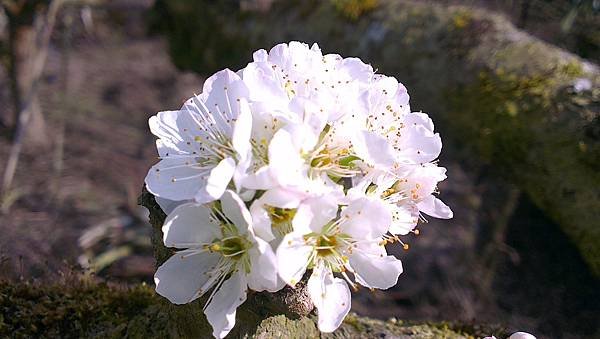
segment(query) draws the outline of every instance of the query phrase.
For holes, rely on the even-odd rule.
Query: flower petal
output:
[[[148,173],[145,179],[145,183],[148,191],[156,196],[176,201],[193,199],[197,192],[201,190],[207,183],[202,177],[207,173],[206,169],[201,169],[193,165],[189,159],[181,158],[165,158],[151,168]]]
[[[228,219],[233,222],[236,227],[237,227],[241,234],[247,233],[249,227],[250,227],[252,220],[250,213],[244,203],[238,195],[234,192],[230,190],[226,190],[221,198],[221,205],[223,212]]]
[[[232,136],[232,146],[240,156],[245,157],[250,150],[250,138],[252,126],[252,117],[248,103],[245,99],[241,99],[239,103],[240,108],[240,112],[235,123]]]
[[[389,208],[392,215],[392,222],[388,231],[393,234],[405,235],[414,229],[418,222],[419,214],[419,210],[413,203],[398,205],[393,205]]]
[[[292,138],[292,134],[286,130],[281,129],[275,133],[269,145],[268,155],[269,159],[269,166],[272,176],[278,181],[280,185],[292,185],[303,179],[302,178],[302,172],[304,165],[304,160],[301,156],[300,151],[296,146]]]
[[[269,242],[276,238],[275,237],[272,230],[272,226],[271,219],[267,211],[264,207],[264,202],[260,199],[254,201],[250,207],[250,211],[252,218],[252,227],[255,234],[260,238]]]
[[[268,102],[273,109],[277,110],[286,108],[288,98],[284,88],[282,85],[277,73],[272,67],[271,63],[265,60],[261,60],[259,55],[259,60],[255,59],[255,61],[247,65],[243,71],[243,78],[245,82],[250,90],[249,97],[253,102]]]
[[[211,170],[205,186],[200,190],[199,190],[195,196],[195,200],[199,203],[207,203],[219,199],[222,195],[227,187],[235,171],[235,160],[229,157],[220,161],[218,165]]]
[[[154,281],[156,285],[156,292],[166,298],[172,303],[177,304],[183,304],[191,302],[206,292],[200,289],[210,278],[204,273],[213,268],[221,257],[217,254],[206,252],[195,252],[192,250],[181,251],[176,253],[159,267],[154,276]]]
[[[396,284],[399,276],[403,271],[401,261],[392,256],[388,256],[384,248],[375,244],[363,245],[353,251],[349,258],[351,266],[355,273],[356,281],[365,287],[383,289],[390,288]]]
[[[231,121],[232,119],[236,119],[239,115],[240,107],[237,103],[237,99],[248,98],[248,89],[245,84],[237,74],[228,69],[224,69],[216,73],[204,81],[203,92],[199,99],[205,101],[205,106],[211,110],[211,114],[220,130],[224,131],[226,136],[231,136],[233,131]]]
[[[321,332],[329,333],[338,328],[349,311],[351,306],[351,294],[347,283],[343,280],[338,278],[334,278],[332,272],[328,269],[324,268],[324,265],[319,265],[314,269],[307,286],[310,297],[318,311],[318,327]]]
[[[218,221],[212,219],[210,210],[205,206],[195,203],[186,203],[177,207],[166,218],[162,228],[164,245],[168,247],[183,248],[199,248],[203,244],[209,243],[219,235],[219,225]]]
[[[186,200],[180,201],[172,200],[161,197],[155,196],[155,200],[158,205],[160,206],[164,213],[168,215],[169,214],[178,206],[182,204],[190,202],[191,201],[184,201]]]
[[[528,333],[524,332],[515,332],[517,333],[513,333],[508,339],[536,339],[536,337]]]
[[[325,225],[337,216],[338,204],[334,195],[324,195],[320,197],[307,199],[300,204],[292,221],[292,224],[295,232],[306,234],[313,232],[319,233]]]
[[[236,311],[238,306],[245,302],[247,293],[247,284],[243,274],[236,272],[220,286],[219,290],[214,294],[213,298],[207,306],[204,312],[213,329],[213,336],[217,338],[224,338],[231,330],[235,324]]]
[[[393,165],[395,160],[395,152],[391,145],[388,143],[387,139],[374,133],[365,130],[355,133],[352,143],[357,156],[367,163],[374,166],[387,168]]]
[[[286,235],[279,246],[276,253],[279,271],[279,274],[283,281],[292,286],[299,282],[307,268],[309,258],[313,250],[312,246],[307,246],[304,241],[303,235],[298,233],[293,232]]]
[[[421,113],[409,113],[404,122],[405,126],[402,130],[402,137],[401,152],[402,156],[411,160],[417,163],[426,163],[432,161],[438,157],[441,151],[442,147],[441,139],[438,133],[433,133],[433,124],[427,114]]]
[[[274,292],[282,288],[284,284],[278,284],[277,265],[277,259],[270,245],[265,241],[259,238],[255,238],[255,246],[249,251],[251,264],[251,272],[247,275],[248,285],[252,290],[259,291],[268,290],[266,291]]]
[[[364,197],[353,201],[343,210],[341,214],[342,223],[340,225],[342,232],[351,236],[356,239],[371,239],[378,238],[387,232],[390,226],[392,218],[389,209],[381,200]]]
[[[152,133],[156,136],[160,138],[162,144],[161,147],[169,149],[172,154],[180,153],[189,153],[193,147],[191,143],[190,144],[186,143],[194,138],[184,131],[187,131],[191,126],[195,127],[198,126],[193,117],[194,113],[189,110],[183,108],[180,110],[166,111],[162,111],[149,119],[149,126]],[[163,158],[166,152],[162,152],[159,148],[159,153]]]
[[[445,219],[449,219],[453,218],[453,213],[451,209],[439,199],[431,195],[429,195],[420,202],[417,205],[420,211],[433,217],[438,218]]]

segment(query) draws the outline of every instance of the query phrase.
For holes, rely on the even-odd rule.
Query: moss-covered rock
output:
[[[243,27],[233,36],[227,36],[232,52],[228,57],[246,61],[229,64],[223,60],[221,67],[245,64],[254,49],[267,48],[279,42],[293,40],[318,43],[325,51],[358,56],[370,62],[383,73],[396,75],[409,89],[414,109],[422,109],[431,113],[455,155],[469,166],[483,162],[496,169],[496,173],[523,189],[538,206],[556,221],[575,244],[594,273],[600,276],[600,131],[599,107],[600,103],[599,72],[597,66],[584,62],[575,56],[538,40],[518,30],[506,20],[486,12],[460,7],[444,7],[416,2],[382,1],[352,18],[340,11],[339,1],[276,1],[268,13],[243,13],[228,22],[226,32],[231,32],[231,26]],[[175,62],[184,57],[195,62],[179,65],[206,72],[204,58],[188,48],[172,48]],[[201,12],[171,10],[166,17],[181,24],[202,21],[205,16]],[[195,35],[183,35],[167,29],[171,43],[184,41],[202,43]],[[575,90],[573,83],[580,78],[591,83],[589,90]],[[212,29],[212,34],[218,35],[220,31]],[[204,46],[209,49],[213,46],[209,43]]]
[[[161,310],[165,303],[155,296],[153,289],[144,285],[132,288],[112,288],[104,284],[81,281],[73,281],[65,284],[47,286],[24,283],[16,283],[0,282],[0,337],[24,338],[41,337],[60,337],[67,338],[90,337],[134,337],[138,334],[150,334],[156,337],[165,337],[169,335],[168,328],[163,325],[167,322],[165,314]]]
[[[151,287],[143,285],[135,287],[112,287],[87,281],[72,280],[67,283],[52,285],[38,285],[27,283],[0,282],[0,337],[7,338],[211,338],[210,329],[205,321],[192,314],[172,311],[185,308],[172,305],[156,295]],[[460,325],[447,323],[423,324],[405,323],[394,319],[386,322],[356,316],[351,314],[337,332],[321,336],[325,338],[379,338],[383,337],[406,338],[472,338],[491,333],[502,336],[506,335],[504,330],[496,328]],[[320,335],[312,318],[302,317],[294,319],[281,315],[263,317],[252,323],[246,323],[247,319],[239,319],[234,332],[228,337],[237,338],[316,338]],[[184,321],[189,323],[190,327],[184,329],[181,325]]]

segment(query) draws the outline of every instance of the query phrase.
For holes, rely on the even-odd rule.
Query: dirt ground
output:
[[[2,202],[6,211],[0,218],[0,278],[54,280],[66,272],[82,270],[80,255],[87,253],[96,257],[111,248],[123,249],[103,257],[123,258],[97,274],[100,279],[130,283],[142,281],[151,282],[154,266],[148,238],[149,231],[145,211],[136,204],[146,171],[156,160],[154,140],[147,127],[148,118],[160,110],[177,109],[186,98],[201,91],[202,76],[176,70],[170,61],[165,39],[145,34],[143,11],[149,5],[149,1],[137,1],[132,4],[94,10],[94,27],[87,32],[77,18],[70,44],[62,46],[58,40],[52,45],[40,93],[42,108],[50,133],[46,144],[26,148],[21,158],[10,197]],[[465,169],[465,165],[452,160],[452,150],[445,151],[440,163],[448,168],[448,180],[440,185],[441,196],[454,210],[455,218],[450,221],[431,220],[420,228],[422,235],[406,237],[411,249],[405,252],[398,246],[392,249],[404,262],[404,271],[397,286],[389,291],[361,291],[353,299],[353,309],[360,314],[381,318],[473,320],[508,324],[516,329],[533,332],[540,331],[552,337],[577,337],[584,333],[591,333],[598,318],[598,293],[594,288],[597,281],[589,276],[573,248],[550,221],[544,219],[525,197],[513,196],[518,207],[509,224],[505,246],[495,252],[498,258],[492,272],[483,265],[479,234],[490,218],[478,212],[489,192],[502,183],[487,183]],[[95,227],[101,241],[87,252],[77,243],[82,234]],[[558,268],[543,269],[554,265],[553,256],[546,251],[549,243],[562,253]],[[11,144],[6,138],[0,138],[0,159],[6,159]],[[0,101],[8,102],[5,74],[0,74]],[[543,232],[546,241],[531,248],[530,236]],[[523,223],[539,227],[524,233],[519,231]],[[9,114],[7,105],[0,105],[0,114]],[[561,310],[578,312],[574,318]],[[560,278],[564,274],[573,276],[567,280]]]

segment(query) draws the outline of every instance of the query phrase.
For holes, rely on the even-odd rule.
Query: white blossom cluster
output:
[[[176,304],[185,304],[209,292],[204,311],[217,339],[226,336],[235,324],[236,308],[246,300],[248,290],[274,292],[287,285],[294,287],[308,270],[312,271],[306,287],[318,313],[318,328],[324,332],[332,332],[340,325],[351,306],[350,288],[386,289],[394,286],[403,269],[400,260],[386,253],[385,244],[402,241],[398,237],[413,232],[423,213],[436,218],[452,218],[452,211],[436,197],[436,184],[446,178],[445,169],[435,163],[443,143],[426,113],[411,112],[406,88],[393,77],[376,74],[372,67],[357,58],[344,58],[335,54],[323,54],[317,45],[291,42],[255,52],[251,63],[236,73],[226,68],[206,80],[202,93],[188,100],[180,110],[161,112],[149,119],[150,130],[159,138],[156,143],[160,159],[150,170],[145,180],[148,189],[168,215],[162,228],[165,246],[178,249],[177,253],[159,267],[155,275],[156,291]]]

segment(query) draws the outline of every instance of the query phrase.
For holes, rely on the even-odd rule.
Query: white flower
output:
[[[366,124],[361,120],[365,115],[360,93],[361,89],[373,76],[372,68],[355,58],[342,59],[338,54],[322,55],[320,49],[315,44],[311,49],[306,44],[293,42],[276,46],[268,53],[262,49],[254,54],[254,62],[250,63],[242,72],[244,81],[248,84],[253,114],[267,112],[285,126],[275,126],[267,120],[264,126],[258,126],[258,131],[278,131],[266,138],[253,134],[252,141],[262,146],[265,169],[256,172],[264,173],[268,171],[265,167],[277,167],[272,163],[282,159],[289,168],[296,168],[289,172],[297,176],[299,172],[306,175],[324,172],[334,177],[346,177],[356,175],[357,171],[352,169],[350,162],[360,158],[373,165],[383,162],[391,163],[392,153],[391,147],[385,144],[385,140],[366,130]],[[245,183],[248,188],[269,189],[268,185],[260,187],[253,179]],[[270,176],[276,180],[284,179],[279,171]],[[266,142],[270,144],[267,155],[265,147]],[[352,147],[352,143],[356,143],[356,150]],[[287,131],[281,132],[280,127]]]
[[[321,331],[330,332],[336,329],[350,309],[350,292],[347,284],[342,279],[334,277],[332,273],[339,273],[351,286],[356,287],[346,272],[352,273],[359,284],[371,288],[387,289],[395,284],[402,269],[401,262],[392,256],[388,256],[382,244],[382,237],[388,230],[391,218],[385,206],[378,199],[361,198],[353,201],[341,211],[340,217],[336,219],[338,212],[338,201],[330,196],[324,196],[319,198],[307,200],[298,208],[293,219],[294,231],[285,236],[277,250],[277,257],[280,277],[288,284],[294,286],[302,277],[307,269],[314,269],[308,283],[309,293],[318,311],[319,319],[318,324]]]
[[[536,339],[536,337],[528,333],[524,332],[515,332],[517,333],[513,333],[508,339]],[[482,338],[484,339],[496,339],[496,337],[494,336],[489,336],[487,337]]]
[[[154,277],[157,292],[176,304],[190,303],[214,287],[203,309],[213,329],[213,335],[218,338],[222,338],[234,327],[236,308],[246,300],[247,289],[275,291],[282,287],[278,282],[275,256],[269,244],[254,235],[251,226],[251,217],[243,202],[234,192],[227,190],[220,199],[220,208],[215,206],[211,207],[194,203],[188,203],[178,206],[166,219],[163,228],[165,246],[181,249],[159,267]]]
[[[271,241],[275,239],[280,239],[287,234],[293,231],[293,220],[299,207],[317,198],[327,196],[333,199],[342,200],[344,194],[342,186],[335,183],[326,175],[322,175],[313,179],[301,181],[299,185],[279,186],[268,190],[252,203],[250,210],[254,223],[253,227],[256,234],[266,241]]]
[[[306,44],[298,42],[291,42],[287,44],[280,44],[272,48],[268,53],[264,50],[260,50],[254,53],[254,61],[243,70],[243,78],[250,89],[250,100],[268,105],[269,110],[284,112],[288,111],[290,102],[297,98],[307,99],[314,104],[324,121],[332,121],[345,114],[354,110],[359,99],[359,86],[358,79],[354,80],[353,75],[360,72],[360,67],[355,59],[348,61],[335,54],[323,55],[317,44],[310,47]],[[306,120],[301,116],[288,116],[297,122]]]
[[[536,337],[528,333],[524,332],[515,332],[517,333],[513,333],[509,338],[510,339],[536,339]]]
[[[593,88],[593,84],[591,80],[587,78],[576,78],[573,84],[574,91],[577,93],[583,92],[585,91],[589,91]]]
[[[247,100],[247,87],[238,75],[229,70],[222,70],[206,80],[202,94],[187,101],[181,110],[161,112],[150,118],[149,123],[152,133],[159,137],[157,147],[161,161],[150,169],[145,180],[148,191],[158,197],[177,201],[194,199],[200,203],[210,202],[219,198],[228,187],[232,178],[241,180],[241,173],[235,175],[238,161],[245,163],[250,151],[249,139],[252,122],[252,117]]]
[[[438,183],[446,178],[446,170],[436,164],[443,144],[428,114],[411,112],[407,90],[397,79],[375,73],[372,67],[355,58],[343,58],[336,54],[323,54],[317,45],[291,42],[255,52],[251,63],[236,73],[225,69],[206,80],[202,94],[187,101],[179,111],[161,112],[150,120],[151,131],[158,137],[157,146],[161,161],[152,168],[146,178],[146,185],[168,217],[163,228],[165,244],[181,250],[160,267],[155,275],[158,293],[179,304],[191,301],[213,288],[204,310],[217,338],[226,335],[234,325],[236,308],[245,301],[247,289],[275,291],[286,283],[293,287],[308,270],[313,270],[306,286],[319,314],[318,327],[323,332],[335,331],[350,309],[350,286],[386,289],[394,285],[402,271],[401,262],[386,252],[385,245],[414,230],[424,214],[439,218],[452,218],[452,210],[436,197]],[[271,246],[277,246],[277,254],[272,253]]]

